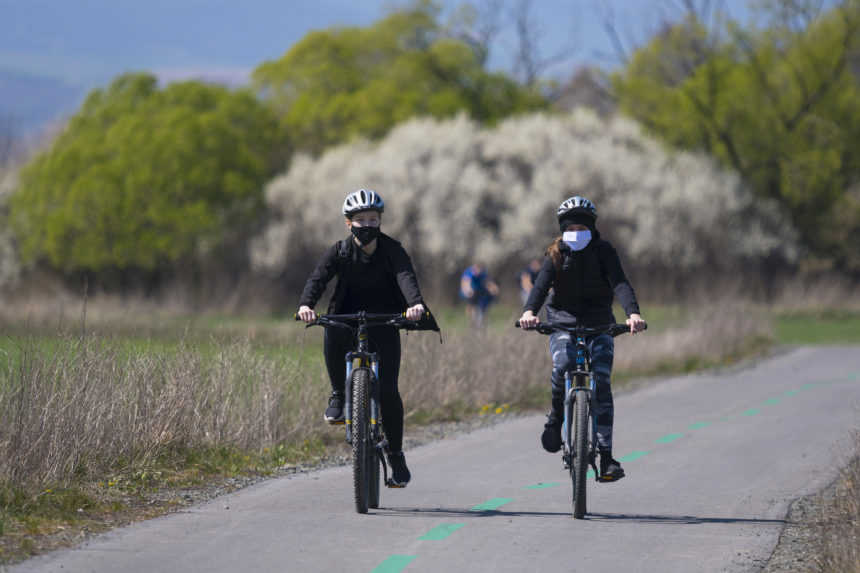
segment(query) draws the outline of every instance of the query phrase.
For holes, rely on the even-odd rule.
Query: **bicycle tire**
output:
[[[588,430],[589,402],[586,398],[586,392],[577,392],[574,408],[574,454],[570,468],[572,483],[572,514],[575,519],[582,519],[586,513],[586,477],[589,464],[588,455]]]
[[[368,461],[368,450],[374,450],[371,440],[370,423],[370,397],[372,374],[371,370],[367,368],[356,368],[352,374],[352,438],[354,497],[356,512],[362,514],[367,513],[370,500],[370,465]]]

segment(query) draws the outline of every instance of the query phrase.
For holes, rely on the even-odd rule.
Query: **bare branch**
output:
[[[501,30],[502,10],[504,0],[483,0],[482,2],[462,4],[452,19],[450,25],[452,36],[469,45],[474,51],[483,67],[489,59],[491,46]]]
[[[614,11],[609,0],[595,0],[595,6],[597,11],[600,15],[602,25],[610,40],[616,53],[616,57],[626,66],[629,62],[629,56],[618,30]]]
[[[570,46],[564,47],[548,57],[541,57],[540,42],[542,31],[538,21],[534,18],[533,9],[533,0],[518,0],[513,10],[512,15],[517,41],[517,46],[515,60],[515,72],[523,78],[523,83],[530,86],[535,84],[543,72],[552,65],[569,59],[574,49]]]
[[[0,116],[0,168],[11,164],[17,152],[19,143],[19,139],[14,119],[8,115],[4,114]]]

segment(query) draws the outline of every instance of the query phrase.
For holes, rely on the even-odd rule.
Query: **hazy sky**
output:
[[[70,115],[91,89],[106,85],[122,72],[148,70],[167,80],[198,78],[242,84],[259,63],[279,57],[311,30],[340,26],[366,26],[385,16],[394,7],[405,5],[403,0],[0,0],[0,123],[9,117],[20,132],[32,132]],[[566,55],[541,74],[565,81],[583,63],[608,67],[619,61],[604,28],[602,16],[608,8],[615,16],[619,32],[627,43],[646,40],[666,19],[678,19],[681,0],[531,0],[533,22],[540,35],[540,57]],[[502,0],[501,33],[491,47],[490,68],[511,72],[516,44],[510,12],[522,0]],[[748,19],[748,3],[762,0],[711,0],[712,4],[721,3],[733,17]],[[443,8],[442,22],[463,0],[436,0]],[[489,0],[471,0],[473,5],[486,6]]]
[[[249,70],[265,60],[278,57],[310,30],[345,25],[364,26],[383,16],[389,7],[403,3],[394,0],[141,0],[0,0],[0,69],[57,77],[81,87],[105,82],[117,74],[131,69],[172,70],[177,74],[185,70]],[[654,27],[664,13],[671,13],[678,0],[532,0],[533,12],[543,38],[542,50],[545,56],[564,51],[572,57],[554,70],[561,76],[583,61],[609,64],[613,50],[600,21],[598,5],[611,6],[624,33],[644,35],[648,26]],[[514,41],[501,38],[493,48],[493,67],[509,66]],[[746,0],[725,0],[726,8],[734,15],[744,16]],[[460,0],[443,0],[446,10],[459,4]],[[511,7],[517,0],[506,1]]]

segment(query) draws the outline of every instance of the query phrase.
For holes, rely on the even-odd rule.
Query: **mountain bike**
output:
[[[416,322],[405,319],[405,314],[377,314],[361,312],[353,314],[338,314],[320,315],[314,322],[308,323],[308,327],[318,325],[327,328],[342,328],[352,331],[356,340],[356,348],[345,355],[346,369],[344,415],[347,442],[352,446],[352,458],[355,508],[358,513],[367,513],[368,508],[378,509],[380,498],[380,464],[382,468],[383,480],[387,487],[398,487],[389,479],[384,452],[387,445],[382,426],[379,392],[379,362],[377,353],[369,351],[368,328],[375,326],[390,326],[401,329],[420,329]]]
[[[588,327],[545,322],[528,329],[547,335],[557,332],[568,332],[574,338],[575,352],[575,361],[565,374],[565,389],[564,416],[562,428],[562,457],[564,469],[569,470],[572,484],[572,516],[577,519],[582,519],[586,513],[586,481],[588,466],[592,468],[596,481],[604,481],[596,465],[597,448],[596,419],[592,414],[596,397],[596,385],[591,367],[591,356],[586,337],[608,334],[614,337],[630,331],[630,326],[623,324],[612,324],[595,327]],[[520,327],[519,320],[514,326]]]

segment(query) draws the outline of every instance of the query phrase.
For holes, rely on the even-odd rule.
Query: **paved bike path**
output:
[[[407,490],[382,490],[382,508],[362,517],[353,512],[350,468],[339,468],[266,482],[189,510],[108,533],[78,548],[35,558],[10,570],[15,572],[36,571],[338,571],[378,573],[460,571],[755,571],[766,561],[776,543],[791,499],[822,489],[834,476],[848,449],[850,432],[860,425],[860,350],[856,347],[801,348],[741,371],[673,378],[616,398],[616,457],[623,460],[628,477],[614,484],[589,483],[589,514],[584,521],[570,518],[570,485],[558,455],[545,454],[538,445],[543,416],[531,416],[406,452],[414,478]]]

